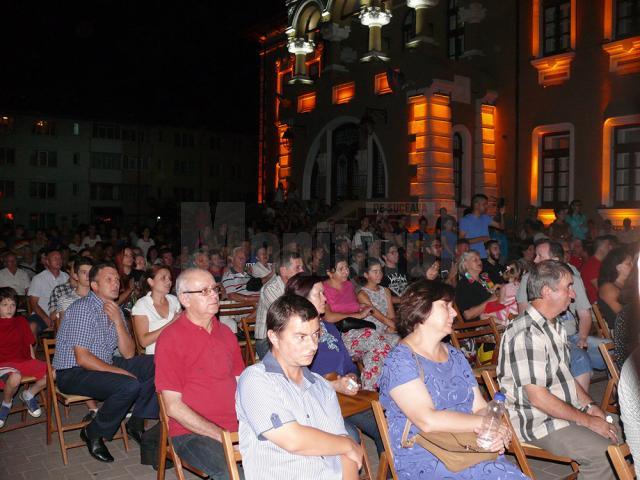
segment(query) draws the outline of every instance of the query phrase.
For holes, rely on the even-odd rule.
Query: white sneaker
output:
[[[18,395],[27,408],[28,413],[33,417],[39,417],[42,415],[42,411],[36,397],[32,397],[30,400],[26,400],[24,396],[25,391],[24,390]]]

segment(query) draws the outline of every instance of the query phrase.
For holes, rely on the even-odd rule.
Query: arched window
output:
[[[463,179],[464,146],[462,136],[456,132],[453,136],[453,168],[455,199],[456,205],[460,206],[462,203]]]
[[[415,10],[411,8],[407,13],[404,18],[402,30],[403,36],[403,48],[405,48],[407,43],[414,39],[416,36],[416,14]]]

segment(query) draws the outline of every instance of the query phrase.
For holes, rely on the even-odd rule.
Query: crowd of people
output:
[[[314,229],[297,202],[278,205],[240,233],[227,224],[205,230],[194,245],[180,245],[176,231],[166,227],[122,229],[91,225],[72,232],[53,229],[28,232],[20,226],[3,229],[0,239],[0,383],[3,387],[0,428],[5,424],[23,376],[34,376],[38,380],[18,393],[32,417],[43,414],[36,395],[45,387],[46,369],[33,350],[38,336],[56,336],[55,379],[61,392],[90,397],[81,436],[93,458],[105,462],[114,461],[107,446],[127,414],[126,432],[141,443],[146,419],[158,419],[157,391],[166,405],[170,436],[179,455],[214,478],[228,478],[221,440],[222,429],[239,432],[245,478],[357,478],[362,462],[361,432],[374,440],[379,455],[385,449],[372,410],[342,418],[336,395],[356,395],[360,389],[378,392],[386,413],[396,470],[400,478],[527,478],[502,456],[511,441],[509,428],[501,428],[489,450],[499,453],[498,458],[452,473],[436,455],[418,446],[406,446],[405,438],[420,432],[478,432],[487,403],[469,365],[480,346],[468,341],[459,351],[448,342],[455,324],[491,318],[503,333],[496,372],[517,438],[579,462],[581,479],[615,478],[606,456],[606,446],[625,437],[640,463],[639,375],[638,331],[638,232],[627,219],[621,231],[603,221],[600,231],[582,212],[579,200],[556,210],[556,220],[546,228],[532,206],[522,222],[515,226],[502,206],[489,216],[487,196],[475,195],[470,208],[458,221],[443,208],[432,228],[423,216],[412,231],[409,216],[364,215],[354,229],[325,220]],[[619,391],[623,425],[607,417],[589,394],[593,372],[606,370],[598,345],[611,340],[596,335],[593,304],[601,311],[614,337],[616,360],[622,371]],[[255,306],[255,349],[260,363],[245,367],[239,343],[238,318],[218,314],[222,303]]]

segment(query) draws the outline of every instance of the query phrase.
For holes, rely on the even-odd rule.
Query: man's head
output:
[[[541,239],[535,243],[535,249],[536,255],[533,263],[538,263],[546,260],[550,260],[562,261],[564,258],[564,251],[562,246],[560,243],[546,239]]]
[[[256,252],[256,260],[260,263],[264,265],[268,264],[269,256],[268,251],[266,247],[260,247]]]
[[[277,356],[278,360],[289,366],[301,367],[311,364],[318,347],[320,328],[318,312],[311,302],[303,297],[295,295],[284,295],[276,300],[268,309],[266,322],[268,339],[272,352]]]
[[[348,256],[349,254],[349,243],[346,239],[342,238],[336,240],[335,244],[335,248],[336,254],[344,256]]]
[[[468,252],[470,249],[470,245],[468,240],[466,239],[458,239],[458,242],[457,242],[455,251],[456,257],[459,257],[464,253]]]
[[[399,259],[399,253],[398,249],[396,245],[390,242],[383,242],[383,250],[382,257],[388,267],[393,268],[397,266]]]
[[[440,215],[441,217],[445,217],[447,214],[448,213],[446,208],[445,207],[441,207],[439,210]]]
[[[480,215],[485,214],[487,209],[488,201],[488,197],[483,194],[477,194],[473,196],[471,201],[473,213]]]
[[[218,287],[212,275],[208,271],[192,268],[183,271],[178,277],[176,281],[176,293],[180,302],[189,316],[195,318],[211,318],[219,311],[219,300]]]
[[[99,297],[103,300],[116,300],[119,295],[120,281],[118,272],[115,265],[110,262],[100,262],[93,265],[89,273],[89,278],[91,290]]]
[[[370,222],[369,217],[367,216],[363,216],[360,221],[360,224],[361,230],[365,230],[368,229]]]
[[[90,288],[90,272],[93,266],[94,262],[90,258],[82,257],[77,257],[74,261],[73,269],[70,273],[75,282],[76,282],[81,286],[86,288]]]
[[[52,249],[46,252],[46,263],[47,269],[54,273],[60,272],[62,265],[62,256],[59,250],[55,249]]]
[[[427,227],[428,222],[425,216],[421,216],[419,219],[418,223],[419,225],[419,230],[425,230]]]
[[[497,240],[489,240],[484,243],[488,258],[496,262],[498,262],[500,258],[501,254],[500,245]]]
[[[442,251],[442,245],[441,241],[438,237],[434,237],[429,240],[429,241],[425,249],[426,252],[439,258],[441,257]]]
[[[172,267],[174,262],[174,258],[173,253],[171,250],[167,249],[161,249],[159,253],[159,256],[164,266]]]
[[[582,240],[577,238],[573,238],[570,244],[570,248],[571,254],[577,257],[582,257],[584,254],[584,248]]]
[[[605,258],[610,251],[612,250],[613,246],[611,240],[608,236],[604,235],[605,236],[600,236],[595,239],[593,245],[594,256],[601,260]]]
[[[554,318],[558,315],[567,310],[571,301],[575,296],[573,289],[573,274],[569,267],[563,263],[555,260],[545,260],[536,264],[531,271],[527,283],[527,293],[529,301],[533,304],[536,309],[544,308],[547,318]]]
[[[193,264],[198,268],[204,270],[209,270],[210,266],[210,261],[208,253],[203,251],[199,251],[194,254],[193,260]]]
[[[236,272],[243,272],[247,261],[246,253],[244,247],[240,246],[239,247],[235,247],[232,251],[230,258],[231,264],[233,268]]]
[[[289,251],[285,251],[282,255],[279,263],[279,267],[278,271],[282,281],[286,284],[289,279],[295,275],[304,271],[304,265],[301,257],[297,252]]]
[[[4,259],[3,262],[5,267],[11,272],[15,274],[18,265],[16,256],[13,252],[9,252],[4,255]]]

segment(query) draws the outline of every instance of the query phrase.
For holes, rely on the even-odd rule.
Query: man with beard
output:
[[[482,260],[483,268],[483,272],[487,274],[492,282],[496,285],[506,283],[503,277],[504,267],[499,261],[501,255],[501,251],[499,243],[497,240],[490,240],[485,242],[485,246],[487,257]]]

